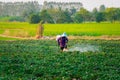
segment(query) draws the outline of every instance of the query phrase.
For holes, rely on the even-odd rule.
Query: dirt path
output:
[[[69,36],[70,39],[79,39],[92,40],[120,40],[120,36],[109,36],[105,35],[103,36],[74,36],[76,37],[72,36]]]
[[[106,35],[102,36],[68,36],[69,39],[79,39],[92,40],[120,40],[120,36],[109,36]],[[33,40],[37,38],[33,37],[18,37],[12,36],[2,35],[0,34],[1,37],[16,38],[17,39],[33,39]],[[57,38],[55,36],[49,37],[51,36],[45,36],[42,38],[40,39],[44,39],[53,40]]]
[[[0,33],[0,37],[12,38],[21,39],[30,39],[30,38],[18,37],[13,36],[1,35]]]

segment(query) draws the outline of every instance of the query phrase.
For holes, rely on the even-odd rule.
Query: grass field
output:
[[[11,22],[13,23],[7,22],[0,22],[0,34],[11,36],[24,37],[26,37],[35,36],[36,32],[37,27],[36,29],[36,26],[38,26],[34,24],[24,23],[20,22],[22,23],[18,22]]]
[[[55,40],[18,40],[16,41],[0,41],[0,80],[74,80],[72,79],[81,80],[120,80],[120,41],[116,41],[92,40],[70,40],[68,44],[68,48],[70,48],[77,44],[79,45],[83,44],[86,45],[90,45],[99,46],[99,51],[93,52],[90,51],[84,52],[75,51],[71,52],[63,52],[61,53],[58,48],[57,44]]]
[[[106,35],[119,36],[120,34],[120,24],[118,23],[85,23],[81,24],[44,24],[44,36],[57,36],[55,35],[62,34],[64,32],[65,32],[69,35],[80,36],[97,36]],[[34,37],[36,35],[36,31],[38,24],[21,23],[17,22],[11,22],[13,23],[7,22],[0,22],[0,34],[5,35],[11,36],[26,37]]]
[[[5,37],[0,37],[0,40],[20,40],[16,38],[11,38]]]
[[[87,23],[83,24],[54,24],[56,25],[52,24],[49,24],[45,25],[46,31],[45,29],[45,34],[48,35],[52,35],[50,34],[55,35],[62,33],[62,32],[66,32],[70,35],[72,35],[77,36],[75,35],[81,36],[85,36],[83,35],[90,36],[94,36],[109,35],[120,35],[120,24],[116,24],[106,23],[97,24],[99,23]]]

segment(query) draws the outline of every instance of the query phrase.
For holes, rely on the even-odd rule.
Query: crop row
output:
[[[49,80],[69,80],[73,79],[88,80],[119,80],[120,78],[120,62],[119,64],[120,58],[120,41],[106,41],[96,40],[92,41],[86,40],[74,40],[69,41],[68,48],[72,47],[73,45],[80,44],[88,44],[95,45],[99,46],[100,50],[101,51],[95,52],[81,52],[77,51],[71,52],[60,52],[60,51],[55,40],[19,40],[15,41],[0,41],[0,79],[3,80]]]

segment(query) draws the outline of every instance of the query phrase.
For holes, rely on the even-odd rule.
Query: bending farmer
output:
[[[66,51],[67,50],[67,46],[68,40],[66,33],[63,33],[57,40],[58,42],[58,46],[59,44],[60,48],[62,51]]]

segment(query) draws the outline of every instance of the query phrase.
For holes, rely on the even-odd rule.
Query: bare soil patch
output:
[[[70,40],[75,39],[79,39],[92,40],[120,40],[120,36],[112,36],[105,35],[101,36],[68,36],[68,37]],[[0,34],[1,37],[7,37],[12,38],[25,39],[37,39],[34,37],[18,37],[12,36],[2,35]],[[52,40],[56,39],[56,36],[45,36],[39,39],[45,39]]]

